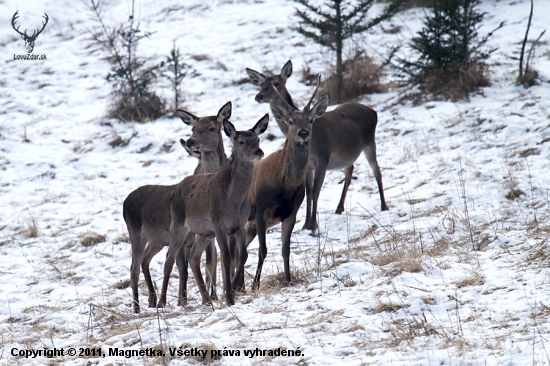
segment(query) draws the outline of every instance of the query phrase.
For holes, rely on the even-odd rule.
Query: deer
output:
[[[306,178],[306,218],[303,228],[311,231],[314,236],[318,228],[317,217],[317,209],[320,192],[327,170],[345,169],[345,175],[343,191],[335,213],[340,215],[344,210],[345,198],[351,181],[354,168],[353,164],[359,156],[363,152],[373,172],[377,184],[380,197],[382,211],[389,210],[385,200],[381,172],[377,160],[376,154],[375,131],[377,123],[377,113],[369,107],[355,102],[348,102],[325,114],[316,121],[313,128],[311,139],[311,149],[309,157],[309,167]],[[291,109],[298,110],[286,88],[286,81],[292,74],[292,64],[290,60],[282,67],[280,75],[266,76],[254,70],[246,68],[247,73],[252,83],[260,87],[260,92],[254,97],[258,103],[267,103],[276,98],[280,95]],[[289,128],[283,119],[275,117],[277,123],[282,132],[286,134]]]
[[[129,194],[123,204],[123,215],[130,236],[132,258],[131,269],[131,284],[133,295],[133,309],[136,314],[140,312],[138,293],[138,285],[141,266],[149,292],[148,307],[156,307],[157,297],[151,277],[149,266],[152,259],[162,248],[169,245],[170,209],[170,197],[176,185],[147,185],[138,188]],[[223,146],[221,131],[223,121],[231,116],[232,105],[229,101],[221,108],[216,116],[204,117],[200,118],[186,111],[178,109],[177,113],[185,124],[192,126],[192,134],[185,144],[184,149],[192,156],[200,159],[193,174],[211,173],[217,171],[228,162]],[[187,254],[195,241],[203,242],[204,239],[190,235],[186,240],[184,248],[178,255],[177,262],[180,278],[178,304],[183,305],[187,299],[186,286],[188,276],[187,267]],[[216,296],[215,291],[217,254],[214,247],[211,242],[207,255],[207,281],[212,291],[212,297]]]
[[[157,308],[166,306],[167,288],[174,263],[188,234],[192,233],[208,237],[215,236],[221,253],[225,300],[229,306],[234,305],[233,289],[236,283],[230,274],[231,257],[228,242],[233,237],[239,250],[239,259],[236,270],[238,274],[243,272],[247,257],[245,226],[250,213],[249,192],[252,180],[253,162],[262,158],[264,154],[259,145],[259,137],[267,128],[270,116],[266,114],[248,131],[237,131],[231,122],[225,118],[223,122],[224,131],[232,143],[233,151],[229,164],[216,173],[189,176],[183,179],[173,190],[170,201],[170,242],[164,268],[164,278]],[[195,253],[200,251],[204,248],[196,248],[190,258],[190,264],[204,304],[211,303],[198,266]]]
[[[277,97],[270,101],[271,110],[276,120],[286,124],[286,138],[283,148],[273,153],[254,164],[250,194],[251,211],[248,220],[246,246],[258,235],[259,247],[258,264],[252,287],[253,291],[259,289],[263,263],[267,255],[266,234],[268,228],[281,222],[282,228],[281,238],[285,277],[283,285],[289,285],[291,281],[289,261],[290,255],[290,242],[291,234],[296,222],[296,216],[305,196],[306,180],[311,148],[313,127],[325,112],[328,105],[328,96],[323,97],[315,105],[311,105],[319,87],[320,81],[307,105],[300,111],[293,107],[281,96],[275,93]],[[237,284],[236,289],[244,289],[244,270],[238,271],[245,266],[239,262],[247,256],[239,253],[238,263],[235,276]]]
[[[13,28],[21,37],[25,41],[25,45],[27,53],[32,53],[34,48],[35,42],[37,38],[45,28],[48,22],[49,18],[46,12],[43,17],[46,21],[41,23],[43,24],[42,29],[38,30],[34,30],[31,36],[27,35],[27,29],[23,33],[19,31],[19,25],[16,29],[16,20],[19,16],[17,10],[13,15],[11,23]]]

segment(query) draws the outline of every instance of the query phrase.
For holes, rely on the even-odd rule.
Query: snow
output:
[[[188,306],[176,306],[177,278],[171,278],[167,309],[147,309],[147,292],[142,276],[140,283],[141,314],[131,312],[131,290],[120,283],[128,281],[131,256],[121,204],[131,191],[145,184],[174,184],[193,172],[197,162],[180,148],[178,139],[190,137],[191,130],[177,118],[166,117],[150,123],[123,123],[105,118],[111,86],[104,80],[110,68],[102,53],[91,53],[89,32],[98,26],[82,1],[0,1],[0,46],[6,64],[0,71],[0,296],[0,364],[45,364],[46,358],[27,359],[11,356],[12,349],[88,348],[153,349],[181,349],[240,350],[240,356],[222,356],[212,361],[218,364],[251,365],[261,363],[329,365],[333,364],[424,365],[549,365],[548,342],[550,308],[549,299],[550,159],[550,47],[544,42],[538,47],[532,64],[540,73],[541,84],[527,89],[515,85],[518,53],[530,8],[528,0],[483,1],[480,8],[489,15],[479,31],[482,35],[506,21],[488,42],[499,49],[489,59],[492,85],[462,102],[431,101],[418,106],[397,103],[402,89],[366,96],[359,100],[378,111],[377,148],[389,211],[381,212],[377,186],[364,156],[358,159],[342,216],[333,214],[341,195],[343,172],[328,171],[319,202],[319,238],[301,229],[306,215],[302,206],[292,237],[291,268],[296,284],[281,289],[276,275],[283,271],[279,226],[268,232],[268,255],[263,270],[263,287],[258,293],[250,290],[258,249],[257,240],[251,243],[246,271],[247,290],[230,309],[216,301],[212,307],[200,305],[200,297],[190,272]],[[142,1],[136,1],[136,14],[142,30],[154,32],[138,49],[158,63],[166,58],[174,40],[197,74],[184,80],[185,101],[179,107],[201,116],[213,115],[230,99],[233,104],[232,120],[238,129],[248,127],[269,111],[269,105],[255,103],[256,86],[238,81],[246,78],[245,68],[276,72],[291,58],[295,70],[286,85],[298,107],[305,105],[314,88],[299,81],[305,66],[328,77],[330,54],[291,30],[295,3],[281,0]],[[421,27],[422,9],[410,9],[396,16],[390,24],[403,26],[400,33],[390,35],[379,28],[356,39],[375,57],[383,57],[387,45],[407,42]],[[54,360],[61,364],[197,364],[201,357],[160,358],[111,356],[100,358],[62,355]],[[10,26],[11,16],[18,9],[22,28],[41,24],[44,11],[50,16],[48,25],[36,41],[34,54],[47,54],[47,61],[13,61],[12,54],[25,54],[23,42]],[[110,0],[103,5],[106,24],[115,25],[127,21],[131,1]],[[550,2],[536,1],[530,38],[537,37],[547,24]],[[267,155],[282,147],[284,138],[273,119],[267,131],[277,137],[271,141],[262,136],[261,147]],[[301,349],[302,357],[244,356],[244,350]],[[165,250],[150,263],[154,282],[161,284]],[[92,246],[82,246],[84,236],[105,234],[105,241]],[[513,201],[505,197],[512,187],[524,193]],[[172,96],[167,82],[157,86],[166,99]],[[114,147],[108,144],[119,136],[129,145]],[[396,81],[390,72],[385,81]]]

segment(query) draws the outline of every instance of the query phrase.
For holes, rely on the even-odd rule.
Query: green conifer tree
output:
[[[343,59],[343,55],[344,41],[356,34],[364,32],[379,24],[379,23],[392,17],[407,0],[393,0],[389,5],[385,7],[382,13],[373,19],[367,20],[367,13],[370,8],[374,4],[375,0],[361,0],[353,1],[339,0],[327,0],[324,7],[320,7],[312,5],[309,0],[293,0],[303,6],[304,10],[296,9],[296,14],[299,19],[299,25],[293,29],[306,37],[311,39],[318,44],[329,49],[335,53],[336,61],[336,70],[335,75],[337,82],[337,92],[338,96],[342,95],[342,88],[345,69],[345,63]]]

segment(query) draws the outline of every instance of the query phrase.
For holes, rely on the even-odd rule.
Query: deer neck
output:
[[[285,185],[296,187],[301,185],[305,179],[308,166],[310,147],[309,143],[306,144],[302,143],[300,144],[290,139],[287,136],[283,150],[283,159],[282,180]]]
[[[285,136],[288,134],[288,126],[285,121],[276,117],[275,118],[276,122],[281,130]],[[286,98],[285,99],[289,105],[290,106],[296,110],[298,110],[295,106],[289,94],[287,92],[288,97]],[[276,116],[275,115],[274,111],[272,109],[272,115]]]
[[[200,160],[199,165],[196,170],[195,174],[214,173],[220,170],[226,165],[227,158],[224,150],[223,143],[220,135],[220,140],[215,150],[209,151],[205,151],[201,152],[201,156]]]
[[[233,156],[228,167],[229,179],[230,180],[227,191],[227,195],[233,202],[241,202],[248,197],[252,179],[253,165],[252,161],[245,161],[236,156]]]
[[[214,173],[218,171],[222,168],[223,164],[222,156],[220,155],[219,151],[213,150],[215,151],[201,152],[201,157],[200,164],[202,168],[202,173]]]

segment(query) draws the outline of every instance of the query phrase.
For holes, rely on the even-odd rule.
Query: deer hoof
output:
[[[166,300],[161,297],[161,298],[157,304],[157,306],[155,307],[160,308],[164,308],[166,304]]]
[[[384,203],[381,207],[381,211],[385,211],[389,210],[388,206]]]

